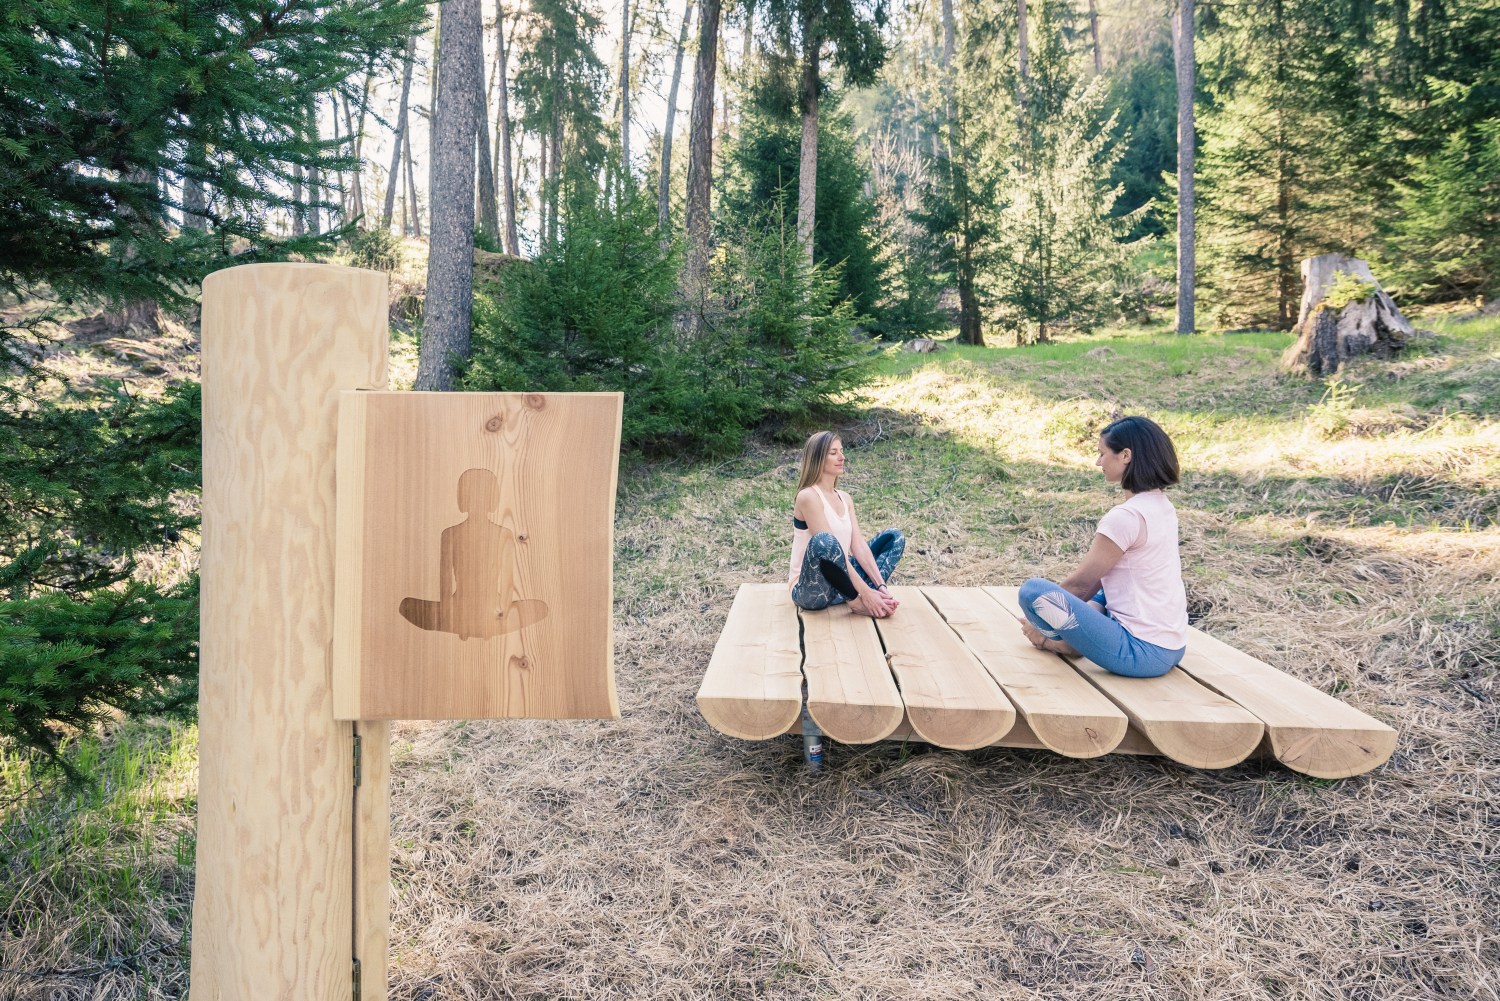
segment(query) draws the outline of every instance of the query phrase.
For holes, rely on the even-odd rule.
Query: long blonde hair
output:
[[[842,441],[834,431],[820,431],[809,437],[803,451],[797,493],[814,484],[821,478],[828,453],[834,441]],[[835,478],[835,490],[837,487],[837,478]]]

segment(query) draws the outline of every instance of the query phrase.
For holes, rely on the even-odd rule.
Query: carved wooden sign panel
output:
[[[334,714],[338,719],[616,718],[618,710],[613,676],[611,623],[613,527],[622,409],[621,394],[345,392],[340,402],[337,480],[338,529],[333,662]]]

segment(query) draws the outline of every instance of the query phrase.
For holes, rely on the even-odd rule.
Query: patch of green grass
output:
[[[87,785],[67,787],[55,773],[40,772],[36,761],[24,754],[0,747],[0,854],[10,863],[0,870],[0,923],[14,932],[0,946],[0,967],[8,969],[88,968],[182,943],[186,934],[191,906],[191,875],[196,853],[194,814],[196,802],[197,727],[179,723],[138,720],[124,723],[106,736],[74,736],[64,748],[69,761],[91,780]]]

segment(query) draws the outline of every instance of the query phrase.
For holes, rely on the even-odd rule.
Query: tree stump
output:
[[[1306,259],[1300,265],[1305,287],[1295,332],[1299,337],[1282,356],[1281,363],[1284,370],[1305,370],[1318,377],[1332,374],[1352,356],[1369,353],[1385,358],[1402,348],[1415,331],[1371,273],[1366,261],[1334,253]]]

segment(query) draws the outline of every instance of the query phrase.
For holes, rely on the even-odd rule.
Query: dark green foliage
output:
[[[33,355],[21,346],[40,299],[119,305],[154,300],[169,308],[189,306],[201,277],[222,266],[325,250],[344,231],[283,241],[267,231],[272,213],[299,208],[288,195],[298,174],[316,169],[325,176],[357,166],[334,142],[311,135],[308,113],[318,96],[336,92],[358,104],[364,89],[350,78],[387,65],[426,15],[422,0],[312,0],[302,3],[225,0],[204,4],[139,0],[22,2],[0,11],[0,288],[23,301],[22,320],[0,323],[0,377],[15,379],[0,390],[0,657],[0,738],[19,742],[56,761],[55,725],[85,726],[113,707],[127,712],[190,707],[196,678],[197,586],[189,566],[164,576],[151,565],[193,524],[192,503],[200,463],[198,391],[190,386],[161,401],[138,401],[119,390],[92,399],[31,395]],[[202,186],[207,229],[180,228],[184,187],[190,181]],[[389,266],[392,248],[362,236],[349,249],[359,264]]]
[[[59,755],[58,724],[86,729],[108,718],[110,710],[163,715],[191,715],[196,709],[198,600],[196,576],[178,586],[164,589],[130,580],[117,589],[100,589],[78,598],[51,591],[23,601],[0,601],[0,737],[37,751],[75,780],[84,779]]]
[[[1108,80],[1109,92],[1104,104],[1104,114],[1114,114],[1113,138],[1121,155],[1112,172],[1112,181],[1122,189],[1113,211],[1117,215],[1125,215],[1144,208],[1130,236],[1163,235],[1175,227],[1175,219],[1157,203],[1163,192],[1163,175],[1176,171],[1176,87],[1171,46],[1160,42],[1135,58],[1125,61],[1118,73]]]
[[[833,64],[840,69],[846,85],[860,87],[873,83],[888,54],[882,31],[888,19],[888,0],[747,0],[746,6],[762,14],[761,23],[768,25],[780,52],[796,60],[802,54],[804,38],[811,29],[824,44],[831,46]]]
[[[1379,272],[1401,297],[1439,300],[1495,294],[1500,288],[1500,117],[1451,136],[1435,154],[1418,160],[1410,180],[1398,186],[1399,210],[1390,224]]]
[[[734,393],[754,403],[754,420],[778,424],[795,422],[831,405],[859,384],[864,374],[857,346],[849,334],[862,321],[851,301],[842,295],[837,274],[816,265],[808,269],[788,211],[771,207],[764,215],[728,235],[710,277],[724,312],[709,323],[710,358]]]
[[[1023,342],[1047,340],[1052,329],[1065,325],[1086,330],[1115,316],[1118,287],[1134,249],[1125,241],[1138,216],[1113,211],[1119,192],[1110,179],[1121,153],[1112,136],[1113,121],[1104,113],[1104,84],[1079,73],[1074,11],[1068,3],[1037,5],[1030,21],[1031,55],[1029,80],[1021,81],[1012,57],[1018,33],[1014,8],[1004,8],[992,21],[976,23],[968,42],[978,50],[971,58],[994,71],[999,99],[986,109],[975,108],[975,121],[966,125],[976,135],[978,173],[987,196],[978,211],[987,221],[979,285],[996,309],[996,322]]]
[[[600,28],[600,20],[583,0],[537,0],[530,4],[534,38],[518,55],[513,95],[520,107],[519,127],[539,137],[545,169],[540,193],[545,223],[540,237],[545,241],[556,239],[560,222],[559,213],[578,200],[563,190],[572,184],[591,185],[605,158],[606,144],[600,112],[605,69],[592,44]]]
[[[687,341],[676,328],[678,249],[659,243],[654,199],[633,190],[612,203],[594,189],[571,187],[560,237],[533,260],[502,269],[495,296],[477,301],[472,361],[462,380],[465,389],[508,391],[619,391],[625,394],[623,437],[628,446],[651,453],[724,452],[740,446],[748,429],[805,415],[857,381],[850,330],[859,318],[848,304],[838,300],[837,283],[816,269],[809,273],[796,251],[794,239],[752,228],[726,242],[712,272],[713,302],[701,337]]]
[[[623,438],[632,446],[656,451],[681,444],[712,448],[736,444],[739,421],[733,417],[734,401],[716,398],[704,383],[698,357],[678,350],[674,322],[678,256],[675,247],[659,245],[654,202],[640,195],[628,195],[620,205],[608,205],[595,188],[571,186],[561,236],[530,262],[506,268],[499,274],[497,295],[476,300],[472,363],[461,381],[465,389],[509,391],[624,391]]]
[[[1334,250],[1348,252],[1370,228],[1370,176],[1355,166],[1366,137],[1360,132],[1356,49],[1345,34],[1353,27],[1338,15],[1338,0],[1293,0],[1281,3],[1216,10],[1200,49],[1201,79],[1207,100],[1198,120],[1201,135],[1197,187],[1200,260],[1203,266],[1202,299],[1220,323],[1265,324],[1288,330],[1295,321],[1301,294],[1300,262],[1305,257]]]
[[[354,163],[306,134],[305,110],[314,95],[344,88],[347,77],[394,56],[425,13],[421,0],[328,0],[270,4],[256,0],[223,0],[210,4],[137,0],[38,2],[7,3],[0,20],[0,271],[0,288],[26,294],[44,285],[62,299],[186,303],[192,284],[230,259],[232,248],[260,259],[316,246],[312,241],[278,241],[265,230],[269,210],[288,206],[293,168],[349,169]],[[201,181],[208,190],[211,233],[171,226],[171,214],[182,209],[178,186],[183,177]]]
[[[354,230],[348,237],[344,245],[345,253],[350,266],[390,273],[396,269],[400,256],[400,241],[394,233],[384,226],[375,228]]]
[[[196,522],[188,495],[198,487],[200,472],[200,393],[192,384],[159,401],[139,401],[120,391],[99,405],[34,405],[11,394],[0,413],[0,612],[0,737],[27,745],[56,760],[54,724],[85,725],[114,707],[125,711],[187,709],[195,698],[197,619],[196,577],[169,586],[141,580],[137,564],[143,555],[170,551]]]
[[[1387,4],[1353,4],[1337,0],[1284,0],[1275,4],[1203,5],[1200,56],[1199,226],[1205,300],[1221,322],[1292,325],[1301,293],[1300,260],[1332,250],[1374,259],[1381,279],[1391,278],[1405,301],[1472,295],[1493,287],[1493,239],[1486,229],[1500,211],[1500,192],[1486,182],[1484,123],[1500,120],[1500,5],[1490,2],[1446,4],[1425,0]]]
[[[474,231],[474,248],[493,253],[503,253],[503,248],[497,239],[484,232],[482,228],[476,227]]]
[[[818,163],[814,241],[814,262],[839,269],[841,297],[852,299],[857,311],[870,318],[873,332],[881,333],[890,321],[881,306],[887,277],[877,251],[876,204],[866,193],[869,177],[853,138],[850,116],[840,109],[837,94],[823,97],[819,118]],[[739,130],[728,153],[729,175],[725,182],[721,213],[725,225],[737,231],[749,231],[761,226],[769,204],[795,217],[800,166],[801,122],[785,67],[769,63],[744,111]]]

